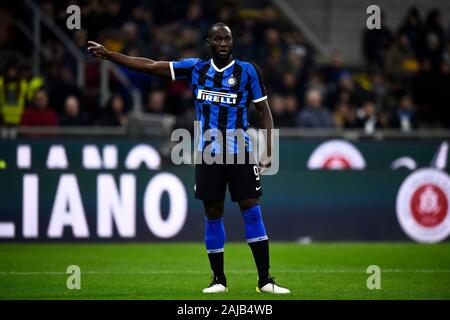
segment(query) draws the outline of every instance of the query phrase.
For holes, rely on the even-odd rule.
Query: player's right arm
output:
[[[155,61],[147,58],[137,57],[133,57],[129,56],[119,53],[110,51],[100,44],[92,41],[88,41],[89,46],[88,51],[96,57],[103,59],[109,60],[115,63],[137,71],[143,72],[160,76],[171,77],[170,62],[164,61]]]

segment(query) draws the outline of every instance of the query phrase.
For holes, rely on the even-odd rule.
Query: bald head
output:
[[[226,29],[227,33],[228,31],[231,36],[231,30],[227,24],[221,22],[217,22],[213,24],[212,24],[208,30],[208,38],[211,39],[215,34],[217,32],[221,29]]]
[[[66,112],[69,116],[76,117],[79,113],[79,101],[77,97],[73,95],[71,95],[66,98],[64,106]]]
[[[320,91],[316,89],[311,89],[307,92],[306,97],[306,103],[309,107],[316,108],[320,108],[321,104],[322,97]]]

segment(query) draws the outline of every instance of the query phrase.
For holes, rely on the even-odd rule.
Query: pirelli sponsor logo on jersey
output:
[[[199,89],[197,94],[197,98],[198,100],[202,100],[208,102],[215,102],[227,104],[236,104],[237,102],[237,94],[231,93],[227,93],[204,90],[205,89]]]

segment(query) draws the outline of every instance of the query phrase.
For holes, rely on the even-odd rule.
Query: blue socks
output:
[[[205,241],[206,247],[208,254],[213,253],[218,253],[224,251],[224,245],[226,238],[225,230],[223,222],[223,218],[218,219],[214,220],[209,220],[205,217]]]
[[[262,220],[261,209],[259,205],[256,206],[242,212],[245,223],[245,237],[252,251],[258,271],[259,285],[261,286],[267,283],[269,276],[269,254],[268,239],[264,225]],[[212,220],[205,219],[205,243],[211,268],[214,274],[214,278],[219,282],[226,286],[226,279],[224,273],[224,246],[226,238],[225,230],[223,222],[223,218]]]
[[[245,223],[245,236],[248,243],[266,240],[268,239],[262,219],[261,210],[259,205],[242,212]],[[222,218],[214,220],[209,220],[205,217],[205,242],[208,253],[212,253],[223,252],[226,238],[225,230]]]
[[[269,261],[269,250],[268,239],[262,219],[260,205],[256,206],[242,212],[245,222],[245,232],[247,241],[252,251],[258,271],[258,286],[261,287],[269,282],[269,270],[270,266]]]
[[[245,234],[247,242],[250,243],[266,240],[268,239],[264,225],[262,220],[261,209],[259,205],[251,208],[247,210],[242,212],[245,222]]]

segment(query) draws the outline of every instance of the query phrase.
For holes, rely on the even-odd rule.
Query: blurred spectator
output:
[[[450,69],[447,61],[443,61],[439,70],[433,71],[425,68],[418,73],[412,84],[413,99],[417,105],[417,120],[420,127],[433,128],[445,127],[450,129],[450,121],[448,120],[450,115],[449,109],[450,103]]]
[[[260,28],[265,30],[270,28],[281,29],[280,20],[280,16],[279,12],[273,7],[271,6],[267,6],[263,9],[262,14],[262,19],[260,23]]]
[[[179,95],[175,96],[170,96],[166,93],[166,110],[168,109],[169,113],[177,115],[185,116],[183,115],[188,114],[188,118],[192,112],[195,117],[195,110],[192,106],[194,105],[194,98],[192,90],[189,88],[184,88]]]
[[[365,101],[371,98],[371,94],[360,85],[353,80],[351,73],[344,71],[340,73],[338,80],[338,87],[333,90],[333,88],[330,88],[329,95],[329,99],[328,104],[333,108],[338,104],[342,102],[346,102],[352,105],[359,106]]]
[[[272,94],[270,101],[270,105],[274,122],[274,126],[278,128],[281,127],[296,127],[296,115],[298,107],[298,103],[297,99],[294,95],[290,95],[285,97],[279,94]]]
[[[408,36],[406,34],[400,33],[396,38],[393,44],[387,53],[386,62],[386,69],[388,74],[393,77],[397,79],[404,79],[411,76],[413,74],[418,71],[420,66],[415,53],[413,49],[410,45]]]
[[[64,105],[64,112],[59,118],[59,124],[62,126],[85,126],[89,124],[89,120],[86,114],[80,110],[80,103],[77,97],[73,95],[66,97]]]
[[[256,57],[256,39],[255,30],[256,20],[247,18],[243,22],[242,30],[239,33],[238,41],[234,43],[236,50],[241,56],[246,57]]]
[[[298,112],[299,106],[299,102],[297,96],[290,94],[285,97],[285,108],[286,120],[284,124],[284,126],[289,127],[295,127],[296,125],[296,117]]]
[[[441,67],[443,60],[443,53],[441,49],[442,44],[439,38],[436,34],[432,33],[428,33],[426,37],[426,45],[424,49],[423,60],[423,69],[431,71],[433,73],[438,73]]]
[[[282,96],[282,95],[275,93],[270,96],[269,101],[270,106],[275,127],[283,127],[284,125],[284,117],[285,111],[284,100]]]
[[[122,25],[120,32],[121,30],[121,38],[123,42],[123,48],[122,50],[126,51],[131,48],[137,48],[140,50],[144,49],[143,48],[143,44],[139,35],[137,24],[133,22],[127,22]]]
[[[381,29],[364,29],[363,38],[362,45],[363,43],[363,53],[367,63],[369,67],[376,67],[382,69],[385,64],[385,58],[387,50],[390,46],[392,42],[392,34],[390,30],[385,23],[385,18],[383,12],[381,15]]]
[[[442,111],[440,113],[442,121],[441,125],[446,128],[450,128],[450,89],[449,91],[450,85],[450,60],[448,59],[443,61],[441,65],[441,70],[439,76],[439,89],[438,93],[441,100],[441,107]]]
[[[72,69],[68,67],[64,66],[57,71],[56,78],[49,82],[49,94],[50,100],[53,106],[55,106],[55,111],[59,114],[65,113],[64,107],[67,97],[72,96],[76,96],[77,100],[82,101],[83,94],[76,84],[74,78]]]
[[[327,84],[331,89],[335,89],[340,78],[342,73],[345,72],[349,72],[344,69],[343,64],[341,53],[340,51],[336,50],[334,50],[331,54],[329,63],[323,68],[322,73],[324,77],[324,79]]]
[[[288,71],[284,73],[283,72],[282,81],[282,85],[281,89],[283,94],[285,95],[290,94],[295,94],[297,90],[297,82],[296,75],[293,73]]]
[[[0,48],[7,50],[16,49],[20,49],[21,45],[16,39],[17,37],[16,31],[14,27],[14,23],[13,18],[14,13],[6,8],[0,5]]]
[[[115,0],[109,0],[104,2],[105,9],[104,15],[105,23],[104,27],[107,29],[116,29],[120,27],[124,18],[123,12],[124,13],[125,12],[122,7],[122,5],[123,1]]]
[[[297,75],[301,75],[307,70],[308,66],[313,66],[307,64],[312,62],[308,60],[308,51],[302,46],[295,45],[291,45],[286,53],[286,65],[289,66],[289,71]]]
[[[11,62],[5,67],[4,77],[0,77],[0,112],[2,115],[4,125],[19,125],[25,106],[27,99],[28,88],[26,80],[19,78],[19,69],[16,62]]]
[[[350,129],[355,128],[358,126],[357,121],[356,112],[355,108],[351,107],[348,103],[344,102],[340,102],[336,107],[333,113],[333,118],[337,128],[344,129]]]
[[[238,25],[236,14],[237,12],[236,3],[230,2],[224,4],[219,6],[216,17],[216,21],[220,21],[228,25],[232,30],[236,28],[237,28],[237,23]]]
[[[164,91],[160,90],[156,90],[151,92],[150,92],[147,103],[146,103],[144,111],[149,113],[158,114],[162,114],[166,113],[166,105],[165,107],[166,100],[166,96]]]
[[[28,64],[24,64],[20,66],[19,71],[20,76],[19,74],[21,80],[25,80],[27,84],[27,102],[29,102],[33,101],[36,91],[44,86],[44,82],[45,82],[44,78],[40,76],[33,76],[31,68]]]
[[[141,38],[145,41],[149,40],[151,31],[154,26],[153,15],[151,10],[150,5],[142,1],[132,8],[131,17],[131,21],[137,25],[139,34]]]
[[[317,70],[312,72],[311,72],[308,80],[306,89],[308,90],[313,89],[318,90],[321,94],[321,96],[325,96],[327,93],[327,88],[324,82],[322,74],[318,71]]]
[[[442,53],[444,49],[445,37],[445,30],[442,12],[438,9],[436,8],[432,8],[434,9],[431,9],[427,16],[425,24],[425,31],[427,35],[432,34],[433,34],[437,37],[439,41],[439,45],[438,50],[441,54]]]
[[[49,107],[49,100],[47,92],[45,89],[41,88],[35,94],[33,106],[28,107],[23,114],[21,120],[21,126],[58,126],[58,119],[56,114],[54,110]]]
[[[375,104],[373,101],[367,101],[363,103],[361,108],[357,110],[357,119],[358,127],[362,128],[367,134],[374,134],[375,129],[388,127],[389,118],[382,112],[377,112]]]
[[[88,35],[86,30],[82,29],[80,30],[75,30],[73,34],[74,42],[75,40],[75,45],[83,52],[85,52],[85,48],[86,50],[88,45],[87,43],[88,39]]]
[[[392,120],[392,127],[407,132],[413,129],[417,128],[417,124],[415,112],[415,107],[413,103],[412,97],[408,94],[402,97],[397,108],[396,107],[395,113]]]
[[[292,53],[300,57],[303,64],[310,65],[314,63],[313,53],[313,49],[307,42],[302,31],[295,28],[290,28],[289,31],[284,34],[284,38],[286,43],[288,47],[288,54]],[[294,66],[294,69],[291,70],[295,71],[298,70],[298,66]]]
[[[262,63],[262,66],[264,66],[264,74],[266,75],[267,81],[272,82],[277,81],[272,77],[282,73],[283,69],[283,57],[285,53],[285,48],[283,44],[282,44],[280,31],[274,28],[270,28],[265,30],[264,36],[265,35],[261,50],[259,52],[259,58]]]
[[[384,109],[387,103],[387,98],[389,91],[388,85],[385,78],[383,74],[379,72],[374,72],[371,76],[370,82],[371,90],[376,107],[377,111],[378,110]]]
[[[125,126],[128,122],[128,116],[124,113],[125,105],[125,101],[123,97],[119,94],[114,94],[110,100],[105,108],[96,124],[100,126]]]
[[[297,120],[298,126],[306,128],[331,128],[335,127],[334,121],[330,113],[326,108],[322,106],[322,98],[319,90],[312,89],[307,92],[306,97],[306,103],[305,107],[299,114]]]
[[[105,8],[100,1],[88,1],[83,3],[82,11],[83,15],[83,27],[90,31],[90,35],[95,39],[97,39],[100,32],[105,29],[107,21],[106,22]]]
[[[408,12],[402,24],[399,29],[399,34],[404,34],[408,39],[408,41],[416,56],[417,57],[421,58],[423,54],[423,50],[424,28],[420,17],[419,10],[415,7],[411,7]]]
[[[203,16],[203,8],[199,2],[194,2],[189,5],[187,10],[185,19],[182,21],[181,26],[182,29],[186,29],[197,30],[201,39],[205,38],[207,34],[208,28],[209,27]]]

